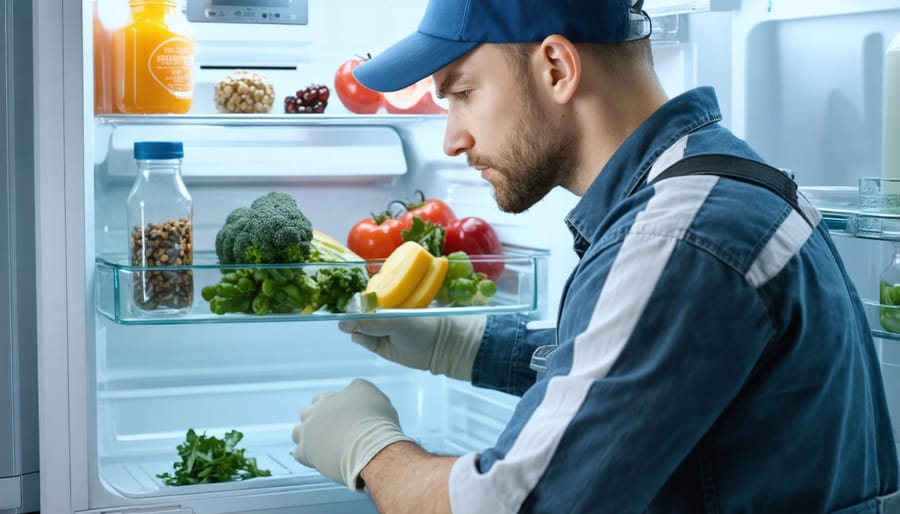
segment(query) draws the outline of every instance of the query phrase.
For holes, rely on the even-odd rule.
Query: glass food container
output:
[[[135,142],[134,152],[138,173],[127,199],[128,246],[130,265],[142,268],[133,274],[133,308],[139,317],[168,316],[188,313],[193,303],[194,290],[193,271],[188,268],[193,262],[192,198],[183,181],[181,173],[181,160],[183,156],[182,142]]]

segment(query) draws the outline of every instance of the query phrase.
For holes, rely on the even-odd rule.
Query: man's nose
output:
[[[448,156],[457,156],[471,149],[474,144],[474,139],[470,132],[465,129],[464,123],[460,120],[458,115],[454,115],[452,108],[448,114],[443,149]]]

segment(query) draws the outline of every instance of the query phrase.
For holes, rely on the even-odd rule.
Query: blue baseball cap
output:
[[[430,75],[464,55],[482,43],[511,43],[538,42],[553,34],[560,34],[575,43],[596,43],[629,41],[649,37],[651,29],[649,16],[642,9],[643,0],[430,0],[418,30],[356,68],[353,72],[358,81],[369,89],[386,92],[402,89]]]

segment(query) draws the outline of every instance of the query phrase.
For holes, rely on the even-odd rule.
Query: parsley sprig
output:
[[[199,435],[192,429],[188,429],[185,441],[177,446],[178,453],[182,460],[173,464],[174,474],[162,473],[155,475],[167,485],[186,485],[232,481],[264,476],[271,476],[271,472],[257,467],[256,458],[244,456],[245,449],[237,449],[237,445],[243,437],[242,433],[236,430],[228,431],[222,439],[204,434]]]

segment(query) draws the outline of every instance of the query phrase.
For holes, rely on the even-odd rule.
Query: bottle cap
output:
[[[160,159],[181,159],[184,155],[182,142],[134,142],[134,158],[137,160]]]

